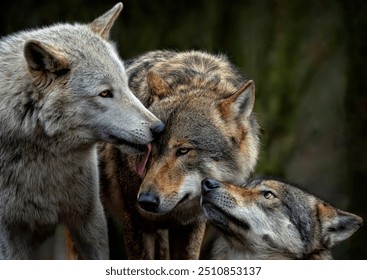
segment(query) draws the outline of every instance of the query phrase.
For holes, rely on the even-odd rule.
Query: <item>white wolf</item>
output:
[[[159,133],[164,127],[163,123],[147,110],[129,90],[124,66],[113,45],[108,41],[110,30],[122,8],[121,2],[89,24],[58,24],[49,27],[16,33],[0,40],[0,259],[27,259],[31,250],[54,231],[56,225],[61,222],[70,230],[79,252],[84,259],[108,259],[108,242],[106,222],[99,196],[96,145],[100,140],[122,145],[126,152],[135,153],[143,151],[148,143],[152,141],[155,133]]]

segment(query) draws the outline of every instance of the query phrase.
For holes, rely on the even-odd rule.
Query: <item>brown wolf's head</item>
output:
[[[234,251],[233,255],[240,255],[244,258],[260,259],[281,258],[300,259],[331,258],[329,249],[335,244],[351,236],[362,224],[362,217],[337,209],[332,206],[292,185],[277,180],[255,179],[243,187],[230,184],[223,183],[213,179],[204,179],[202,183],[202,198],[201,202],[204,214],[211,222],[215,226],[222,232],[224,237]]]
[[[199,214],[200,184],[201,180],[209,176],[214,176],[223,180],[239,184],[244,183],[238,178],[247,178],[255,166],[257,160],[259,143],[258,136],[258,126],[252,112],[254,101],[255,84],[251,81],[244,82],[242,87],[232,92],[219,92],[220,88],[201,87],[199,82],[195,85],[195,76],[190,82],[190,87],[178,86],[174,91],[158,75],[150,73],[147,78],[152,94],[153,102],[148,109],[166,124],[163,134],[153,142],[150,158],[146,164],[146,172],[138,196],[138,202],[144,210],[159,214],[163,214],[175,210],[189,209],[195,215]]]

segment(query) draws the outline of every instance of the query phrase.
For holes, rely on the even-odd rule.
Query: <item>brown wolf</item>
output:
[[[163,124],[153,114],[148,111],[130,91],[124,66],[113,45],[108,41],[110,30],[123,7],[121,2],[90,24],[57,24],[52,26],[21,32],[2,38],[0,42],[0,259],[27,259],[34,248],[53,232],[58,223],[64,223],[68,228],[82,257],[86,259],[108,259],[108,244],[106,220],[99,195],[96,143],[103,141],[118,144],[127,152],[141,152],[153,138],[153,134],[163,129]]]
[[[336,244],[350,237],[362,224],[362,218],[358,216],[338,209],[293,185],[273,179],[257,178],[242,187],[233,184],[223,183],[213,179],[206,179],[202,181],[202,198],[201,202],[205,216],[222,234],[214,246],[212,259],[332,259],[330,248]]]
[[[223,55],[214,55],[197,51],[178,52],[170,51],[154,51],[145,54],[127,63],[127,71],[131,90],[148,109],[165,123],[165,131],[149,146],[148,153],[143,157],[133,157],[125,155],[117,147],[107,144],[101,147],[99,155],[103,200],[108,212],[117,215],[123,226],[127,256],[132,259],[152,259],[156,258],[185,259],[197,259],[205,229],[205,221],[200,206],[200,181],[206,177],[212,176],[241,185],[254,169],[257,160],[259,145],[257,124],[253,111],[255,87],[253,81],[246,80],[233,64]]]

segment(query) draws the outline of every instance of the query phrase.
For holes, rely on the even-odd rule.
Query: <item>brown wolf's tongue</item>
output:
[[[147,149],[144,155],[140,156],[139,157],[135,164],[134,168],[135,172],[136,172],[141,176],[143,176],[145,171],[146,164],[149,158],[151,151],[151,144],[148,144],[147,147]]]

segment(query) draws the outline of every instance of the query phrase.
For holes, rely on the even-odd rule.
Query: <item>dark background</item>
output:
[[[262,129],[262,150],[256,173],[279,176],[304,186],[307,190],[340,208],[358,214],[367,220],[367,165],[367,81],[367,6],[365,0],[314,0],[244,1],[187,0],[183,1],[155,0],[123,0],[124,8],[112,32],[111,38],[117,43],[119,52],[123,60],[156,48],[180,50],[195,49],[216,53],[225,53],[246,75],[256,83],[256,98],[255,107]],[[117,1],[64,0],[30,1],[15,0],[2,3],[0,13],[0,37],[20,30],[34,28],[59,22],[89,22],[112,7]],[[333,252],[336,259],[367,259],[367,226],[363,226],[352,238],[338,245]],[[63,242],[56,236],[63,236],[60,228],[54,239],[49,240],[39,254],[44,258],[62,258]]]

